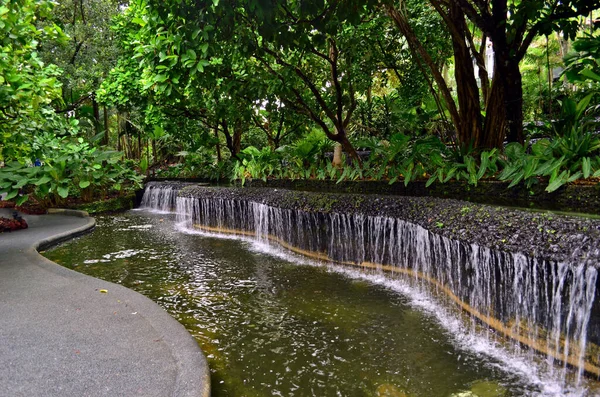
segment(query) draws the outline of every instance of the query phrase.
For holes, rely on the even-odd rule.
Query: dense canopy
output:
[[[116,0],[0,0],[0,192],[21,203],[30,198],[49,205],[60,205],[71,198],[85,200],[124,194],[140,185],[143,175],[237,180],[274,178],[350,180],[425,181],[429,184],[463,181],[474,185],[484,178],[532,187],[540,183],[550,192],[576,180],[595,183],[600,175],[600,137],[598,133],[600,66],[599,0],[545,0],[525,1],[487,0],[342,0],[336,1],[214,0],[210,1]]]

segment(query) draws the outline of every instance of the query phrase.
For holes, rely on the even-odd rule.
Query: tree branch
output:
[[[88,95],[81,97],[75,102],[63,109],[55,109],[55,112],[60,114],[61,113],[66,113],[73,110],[77,109],[82,103],[91,98],[92,94],[93,93],[88,94]]]
[[[330,110],[315,84],[306,75],[299,67],[292,65],[280,58],[277,53],[267,48],[263,47],[264,51],[274,57],[277,63],[281,65],[289,68],[293,70],[296,75],[300,78],[309,89],[311,91],[317,102],[322,109],[330,120],[335,124],[336,117],[334,113]],[[293,91],[297,92],[298,91],[292,88]],[[284,78],[283,80],[284,84],[286,83]],[[266,61],[262,63],[267,64]]]
[[[336,95],[336,103],[337,107],[336,112],[337,120],[332,120],[337,128],[343,128],[343,94],[341,85],[339,81],[338,62],[339,52],[336,43],[331,37],[329,40],[330,46],[329,50],[331,62],[331,76],[332,82],[334,86]]]
[[[455,0],[463,10],[465,14],[471,20],[483,31],[490,37],[494,38],[496,27],[492,16],[490,13],[487,2],[480,0],[473,0],[477,7],[477,9],[467,0]]]

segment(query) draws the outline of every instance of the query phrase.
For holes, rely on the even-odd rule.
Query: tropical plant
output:
[[[113,191],[120,192],[141,188],[142,179],[135,171],[131,164],[122,164],[122,153],[114,151],[102,151],[92,147],[81,138],[69,137],[57,137],[49,133],[36,136],[35,140],[34,149],[38,151],[41,166],[33,166],[24,162],[14,161],[10,162],[0,169],[0,193],[7,193],[6,200],[16,199],[17,204],[23,204],[31,193],[39,200],[49,205],[61,205],[68,196],[79,197],[88,201],[95,197],[108,194]]]
[[[583,178],[600,177],[600,136],[595,132],[595,128],[598,124],[592,111],[597,108],[588,106],[593,94],[589,94],[576,104],[572,99],[566,99],[562,102],[561,119],[551,123],[550,127],[554,133],[554,139],[541,139],[532,144],[521,145],[516,143],[509,144],[505,149],[504,153],[506,157],[503,161],[503,170],[498,178],[504,181],[510,181],[509,188],[523,181],[528,188],[539,182],[539,178],[548,178],[547,192],[553,192],[565,184]]]

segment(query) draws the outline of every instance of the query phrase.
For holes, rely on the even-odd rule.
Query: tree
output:
[[[107,127],[103,125],[95,92],[110,70],[115,65],[119,50],[110,26],[112,18],[119,13],[121,2],[117,0],[65,0],[58,3],[54,8],[51,17],[46,23],[53,23],[59,26],[68,36],[68,40],[58,41],[46,41],[40,48],[41,57],[47,63],[53,63],[60,67],[63,72],[60,79],[63,86],[63,98],[66,105],[57,111],[62,113],[78,110],[80,119],[89,118],[93,131],[97,134]],[[108,140],[107,130],[104,139],[106,144]],[[107,118],[106,107],[103,112]]]
[[[319,126],[332,141],[338,142],[354,161],[360,161],[353,146],[348,138],[348,129],[357,106],[357,96],[362,92],[366,92],[378,64],[368,55],[368,50],[374,46],[368,30],[363,27],[363,22],[377,17],[377,12],[360,2],[337,2],[308,3],[291,0],[274,4],[267,14],[264,10],[248,17],[256,27],[250,32],[254,34],[254,56],[279,82],[280,95],[286,106],[308,117]]]
[[[477,147],[501,147],[506,137],[509,141],[523,141],[523,101],[522,80],[519,65],[531,43],[537,35],[560,31],[567,37],[574,38],[577,28],[577,22],[574,18],[600,6],[600,1],[572,0],[568,1],[552,0],[518,1],[496,0],[429,0],[431,4],[441,16],[452,37],[458,93],[458,107],[454,102],[449,89],[440,71],[414,33],[410,23],[410,16],[405,9],[388,2],[385,6],[387,12],[408,40],[413,51],[420,56],[431,71],[448,109],[462,144],[472,144]],[[475,58],[481,67],[482,52],[475,47],[473,36],[466,23],[465,18],[469,19],[482,33],[482,43],[490,39],[494,50],[494,77],[485,102],[485,118],[481,117],[480,99],[471,59]]]
[[[301,131],[305,131],[305,120],[300,119],[297,114],[287,107],[276,98],[265,101],[264,110],[260,105],[256,110],[256,114],[252,114],[252,119],[256,127],[266,135],[267,141],[270,147],[275,150],[281,146],[283,142],[293,136],[298,135]]]
[[[50,105],[54,102],[60,102],[61,95],[60,70],[54,64],[44,64],[38,53],[40,41],[66,39],[60,28],[52,24],[47,24],[42,28],[38,26],[38,21],[47,19],[51,14],[53,3],[49,1],[41,1],[27,0],[16,3],[8,0],[0,0],[0,161],[19,160],[26,158],[32,150],[31,145],[32,135],[49,123],[61,121]]]

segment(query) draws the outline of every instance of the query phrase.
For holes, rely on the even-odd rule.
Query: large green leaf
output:
[[[549,185],[545,188],[546,192],[550,193],[556,190],[565,184],[569,178],[569,172],[565,170],[555,178],[551,178]]]
[[[24,196],[20,196],[15,200],[15,204],[18,206],[22,205],[24,203],[28,200],[29,196],[30,195],[22,195]]]
[[[589,157],[585,157],[583,158],[582,159],[582,167],[583,177],[586,179],[590,176],[591,172],[591,161]]]
[[[64,186],[58,186],[57,191],[58,195],[63,198],[67,198],[69,193],[69,188]]]
[[[5,200],[10,200],[17,196],[19,192],[18,190],[11,190],[10,193],[9,191],[5,197]]]
[[[45,184],[51,181],[52,179],[48,176],[44,176],[35,182],[33,183],[37,186],[41,186],[39,185]]]
[[[83,180],[79,182],[79,187],[82,189],[84,189],[90,186],[91,182],[88,180]]]
[[[29,184],[32,181],[28,178],[21,178],[12,188],[19,189]]]

